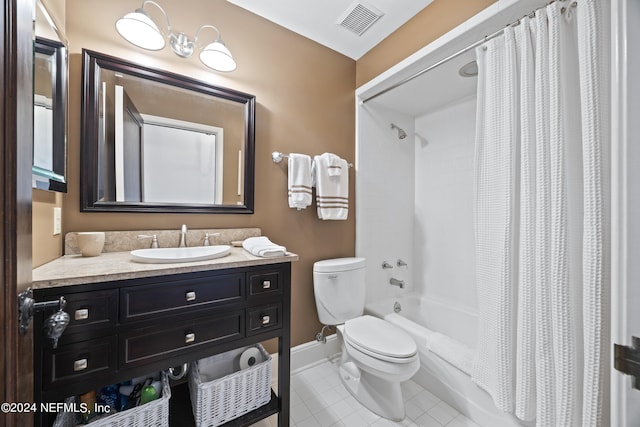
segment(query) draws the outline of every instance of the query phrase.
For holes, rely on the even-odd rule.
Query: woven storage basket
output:
[[[196,427],[214,427],[236,418],[268,403],[271,398],[271,357],[260,344],[256,345],[262,355],[263,361],[243,370],[239,370],[238,361],[241,355],[248,347],[233,350],[204,359],[192,364],[190,372],[189,385],[192,406]]]
[[[171,394],[168,378],[165,372],[162,372],[162,397],[142,405],[98,419],[86,425],[93,427],[169,427],[169,402]],[[54,426],[65,427],[72,427],[76,423],[68,424],[57,423],[60,418],[66,420],[68,418],[66,413],[60,413],[56,418]]]

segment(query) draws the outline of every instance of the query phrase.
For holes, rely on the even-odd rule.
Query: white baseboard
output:
[[[322,343],[315,341],[305,343],[291,348],[291,373],[293,374],[301,370],[305,369],[333,358],[341,352],[340,343],[336,334],[327,336],[326,343]]]

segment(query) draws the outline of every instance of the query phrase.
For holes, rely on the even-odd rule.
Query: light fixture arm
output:
[[[195,34],[194,39],[194,45],[197,45],[199,35],[201,30],[205,29],[206,28],[210,28],[216,31],[217,32],[217,36],[215,40],[215,41],[220,42],[222,42],[221,35],[221,34],[218,28],[212,25],[208,24],[205,24],[198,28],[198,29]]]
[[[141,9],[144,10],[146,5],[148,4],[152,4],[158,8],[164,17],[166,22],[167,32],[163,35],[166,37],[173,33],[172,32],[170,21],[168,15],[164,9],[156,2],[152,0],[144,0],[142,4]]]

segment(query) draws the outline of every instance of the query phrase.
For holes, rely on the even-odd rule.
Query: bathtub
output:
[[[485,427],[516,427],[532,425],[521,421],[512,415],[503,413],[497,409],[489,395],[473,383],[468,373],[473,352],[476,346],[477,315],[470,310],[460,307],[453,307],[440,301],[423,298],[418,295],[409,294],[403,297],[367,304],[366,313],[382,318],[400,327],[411,335],[417,343],[420,355],[421,367],[413,379],[417,383],[478,424]],[[463,357],[457,356],[457,360],[445,361],[442,357],[435,354],[427,348],[427,342],[438,332],[455,347],[466,350],[452,353],[464,353]],[[402,310],[398,313],[394,313],[394,306],[397,302]]]

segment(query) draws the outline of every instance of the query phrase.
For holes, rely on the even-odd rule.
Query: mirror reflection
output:
[[[50,17],[45,19],[44,15],[49,16],[42,3],[38,3],[40,7],[36,16],[36,28],[38,33],[51,35],[59,39],[49,39],[42,36],[37,36],[34,45],[34,112],[32,178],[32,187],[47,190],[66,192],[66,138],[67,108],[67,50],[57,33],[57,28]]]
[[[82,154],[83,182],[83,210],[165,211],[180,212],[206,211],[251,213],[253,201],[254,96],[213,86],[164,71],[150,69],[94,52],[84,51],[84,109]]]

